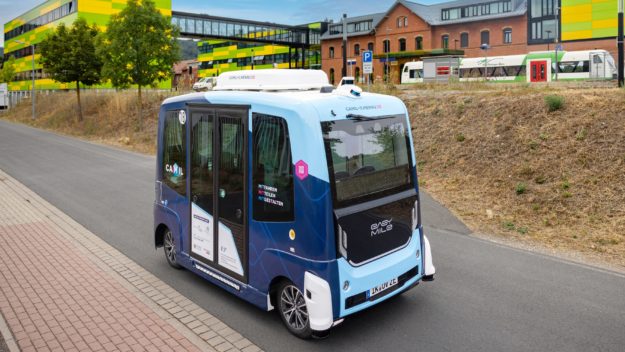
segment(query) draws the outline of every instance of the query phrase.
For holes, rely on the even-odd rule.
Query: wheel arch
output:
[[[288,277],[281,275],[274,277],[270,283],[268,289],[268,293],[271,305],[272,304],[275,308],[277,300],[276,296],[278,289],[282,283],[287,282],[293,282]]]
[[[155,248],[159,248],[163,246],[164,240],[164,235],[169,228],[168,227],[168,226],[163,223],[162,223],[157,226],[154,234]]]

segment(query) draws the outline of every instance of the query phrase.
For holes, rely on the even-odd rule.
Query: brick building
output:
[[[387,71],[394,81],[398,82],[402,66],[405,62],[417,60],[425,56],[448,55],[463,55],[467,57],[478,57],[485,54],[480,45],[489,44],[488,56],[523,54],[533,51],[553,50],[556,42],[561,42],[560,27],[556,25],[560,19],[556,9],[561,2],[556,0],[460,0],[431,5],[425,5],[402,0],[398,0],[385,12],[345,19],[347,31],[347,58],[356,60],[356,64],[348,68],[347,74],[363,79],[360,53],[365,50],[372,50],[374,54],[373,73],[369,79],[382,79]],[[338,82],[342,74],[343,60],[342,52],[343,22],[328,24],[328,30],[321,36],[322,68],[333,82]],[[614,37],[605,37],[563,42],[564,49],[569,51],[578,50],[601,49],[608,50],[616,58],[616,43]],[[560,0],[563,4],[570,0]]]

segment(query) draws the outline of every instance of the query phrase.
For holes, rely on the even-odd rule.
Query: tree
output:
[[[8,60],[4,62],[3,66],[0,70],[0,83],[11,82],[13,79],[15,75],[16,70],[15,67],[15,58],[11,55]]]
[[[77,97],[78,117],[79,122],[83,120],[83,116],[80,97],[80,84],[87,86],[99,83],[103,64],[101,59],[96,52],[96,39],[99,32],[96,26],[89,26],[84,19],[78,18],[69,29],[62,23],[58,26],[56,30],[40,43],[41,62],[45,71],[56,81],[64,83],[75,83]]]
[[[172,25],[169,18],[161,14],[156,8],[153,0],[144,0],[140,3],[136,0],[129,0],[125,8],[117,14],[112,16],[102,40],[101,51],[104,60],[103,75],[111,81],[115,88],[127,88],[135,84],[138,88],[138,107],[140,124],[142,124],[142,87],[155,86],[159,82],[169,79],[172,66],[178,59],[179,51],[177,42],[178,28]]]

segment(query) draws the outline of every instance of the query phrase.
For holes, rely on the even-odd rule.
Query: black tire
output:
[[[176,245],[171,230],[167,229],[166,230],[163,236],[163,245],[165,256],[167,261],[170,266],[176,269],[181,269],[182,267],[177,261]]]
[[[286,281],[281,283],[276,293],[277,309],[281,319],[289,331],[294,335],[303,339],[309,339],[313,336],[313,332],[310,327],[308,312],[303,294],[293,283]]]

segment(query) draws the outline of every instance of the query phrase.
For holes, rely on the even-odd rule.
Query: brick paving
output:
[[[14,340],[21,351],[253,351],[261,351],[257,346],[145,270],[0,170],[0,311],[13,336],[3,338]]]

